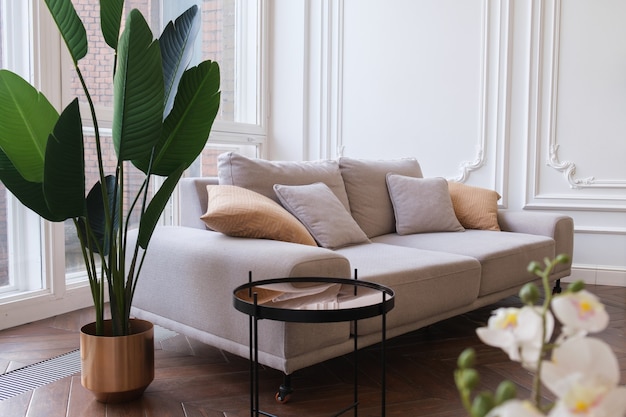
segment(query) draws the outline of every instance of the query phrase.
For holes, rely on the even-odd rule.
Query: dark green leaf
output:
[[[49,137],[46,149],[43,189],[47,204],[51,211],[57,216],[65,219],[84,216],[85,210],[85,181],[82,124],[79,109],[78,99],[76,98],[68,105],[59,118],[53,132]]]
[[[118,65],[114,80],[114,95],[113,140],[116,152],[120,161],[135,159],[148,158],[155,144],[159,139],[163,121],[164,91],[160,49],[157,41],[153,40],[152,34],[144,18],[138,10],[132,10],[129,16],[118,46]]]
[[[47,6],[66,44],[75,64],[87,54],[88,46],[86,32],[83,24],[75,10],[71,0],[45,0]]]
[[[159,40],[162,58],[165,92],[165,101],[164,118],[168,115],[172,108],[178,85],[183,73],[186,69],[190,62],[193,54],[193,44],[201,25],[200,14],[196,5],[194,5],[178,17],[175,22],[170,21],[164,30]]]
[[[157,224],[160,216],[164,209],[171,195],[184,171],[187,166],[182,165],[172,173],[164,182],[150,202],[146,210],[142,215],[139,227],[138,237],[137,241],[140,247],[146,249]]]
[[[50,221],[56,222],[66,220],[57,217],[51,213],[46,204],[43,192],[43,184],[40,182],[29,182],[23,178],[9,159],[4,152],[0,149],[0,180],[12,194],[16,196],[20,202],[40,216]]]
[[[114,195],[116,184],[116,177],[112,175],[105,176],[105,187],[108,200],[109,211],[112,213],[112,222],[107,224],[101,183],[97,182],[90,191],[87,197],[87,209],[89,225],[93,234],[88,246],[91,248],[94,253],[100,253],[98,248],[102,248],[102,255],[108,255],[109,242],[109,236],[115,235],[119,225],[119,212],[117,209],[120,204],[114,204]],[[86,236],[84,218],[79,218],[79,226]]]
[[[175,171],[182,163],[187,168],[197,157],[205,146],[220,104],[220,94],[219,90],[220,80],[218,63],[204,60],[199,66],[188,69],[181,79],[173,109],[165,121],[162,135],[157,146],[151,172],[157,175],[166,176]],[[140,160],[133,160],[133,164],[143,172],[147,172],[149,161],[148,157]]]
[[[45,97],[21,77],[7,70],[0,70],[0,129],[0,147],[11,161],[14,166],[27,181],[38,183],[43,183],[45,150],[49,134],[51,133],[59,117],[58,113]]]
[[[120,31],[121,19],[123,10],[124,0],[100,0],[100,18],[101,30],[106,43],[113,49],[117,49],[117,45]]]

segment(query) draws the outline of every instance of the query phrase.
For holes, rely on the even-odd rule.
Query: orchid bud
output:
[[[535,284],[531,283],[527,283],[521,288],[519,292],[519,296],[523,303],[530,305],[534,305],[538,300],[540,296],[539,290]]]
[[[527,270],[529,272],[537,275],[542,271],[541,266],[538,262],[534,261],[533,261],[528,265]]]
[[[556,263],[559,263],[566,264],[570,262],[570,257],[566,254],[559,254],[555,259]]]
[[[462,369],[471,368],[474,366],[476,357],[475,350],[471,348],[466,348],[468,349],[463,350],[459,356],[457,360],[457,364],[458,368]]]
[[[486,391],[477,395],[474,399],[471,409],[472,415],[476,417],[482,417],[486,416],[491,409],[494,408],[495,404],[494,399],[492,393]]]
[[[583,290],[585,285],[583,281],[579,280],[569,284],[567,290],[568,292],[572,292],[574,293]]]
[[[461,389],[465,389],[470,391],[474,389],[480,382],[480,378],[479,373],[474,369],[470,368],[468,369],[464,369],[459,372],[457,382],[457,386]]]
[[[497,388],[495,394],[495,401],[498,405],[503,403],[508,400],[512,399],[516,397],[516,386],[511,381],[505,380],[500,383]]]

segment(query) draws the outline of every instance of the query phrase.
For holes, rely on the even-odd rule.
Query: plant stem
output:
[[[76,61],[74,66],[84,92],[87,99],[94,128],[94,132],[99,174],[104,209],[105,221],[105,231],[112,229],[112,221],[110,209],[108,203],[108,193],[105,184],[105,178],[99,127],[94,104],[83,76]],[[104,323],[104,317],[103,313],[104,307],[104,282],[105,276],[108,282],[110,278],[110,270],[107,266],[105,257],[101,255],[102,269],[103,273],[100,279],[100,287],[98,297],[94,297],[94,304],[97,313],[96,318],[96,331],[98,335],[102,335]],[[89,228],[88,212],[85,216],[85,222],[86,228]],[[88,251],[93,258],[93,249],[88,245]],[[87,243],[91,242],[89,233],[87,237]],[[88,258],[84,255],[85,263],[88,264]],[[95,269],[91,272],[95,274]],[[83,164],[85,163],[83,158]]]
[[[549,349],[546,343],[547,330],[546,327],[546,319],[552,299],[552,293],[550,288],[549,279],[550,274],[557,262],[555,259],[551,261],[546,261],[546,265],[545,270],[536,273],[541,278],[544,291],[544,300],[541,311],[542,329],[542,344],[537,363],[537,367],[533,379],[532,390],[531,397],[535,406],[539,409],[541,409],[541,376],[542,362],[545,355]]]

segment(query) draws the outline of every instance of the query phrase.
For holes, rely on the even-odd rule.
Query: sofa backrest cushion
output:
[[[417,159],[411,158],[388,160],[366,160],[342,157],[338,161],[347,194],[352,215],[357,223],[369,238],[395,232],[395,219],[393,206],[387,189],[386,174],[391,173],[412,177],[421,178],[422,172]]]
[[[304,185],[321,182],[327,185],[348,211],[350,210],[348,199],[338,162],[334,160],[306,161],[272,161],[249,158],[233,152],[229,152],[218,155],[218,173],[219,183],[223,185],[234,185],[254,191],[279,202],[273,188],[274,184],[291,185]]]

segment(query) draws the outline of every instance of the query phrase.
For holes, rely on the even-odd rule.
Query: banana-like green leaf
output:
[[[129,14],[124,31],[118,45],[118,65],[114,80],[114,108],[112,132],[114,145],[119,161],[149,157],[155,144],[159,140],[163,119],[164,97],[164,88],[160,49],[141,13],[135,9]]]
[[[139,228],[137,241],[140,247],[146,249],[156,226],[158,222],[159,218],[175,188],[184,171],[188,167],[181,165],[167,178],[153,197],[141,218]]]
[[[102,184],[98,181],[91,189],[87,197],[87,216],[92,233],[92,238],[89,242],[89,246],[94,253],[100,253],[100,248],[104,256],[108,255],[109,245],[109,236],[115,236],[117,230],[119,226],[119,204],[115,204],[114,192],[117,181],[115,175],[109,175],[105,177],[105,187],[108,199],[108,203],[112,219],[111,223],[107,226],[102,189]],[[86,237],[85,217],[79,219],[78,226]],[[119,202],[119,193],[117,201]]]
[[[180,79],[191,61],[193,54],[193,44],[201,25],[200,14],[196,5],[194,5],[178,17],[175,22],[170,21],[163,31],[159,40],[162,58],[165,92],[165,102],[164,119],[169,113],[173,105]]]
[[[100,0],[100,14],[101,30],[106,43],[112,48],[116,50],[118,42],[119,35],[124,2],[124,0]]]
[[[85,216],[85,176],[82,126],[78,100],[76,97],[66,108],[60,116],[53,132],[49,137],[46,149],[43,189],[47,204],[50,209],[57,216],[65,219]]]
[[[182,164],[188,167],[200,153],[205,145],[219,108],[220,100],[220,94],[219,90],[220,82],[219,65],[215,62],[205,61],[196,67],[190,68],[183,74],[173,108],[163,125],[163,132],[155,150],[151,173],[162,176],[168,176]],[[147,172],[149,164],[149,157],[139,160],[132,160],[133,164],[143,172]]]
[[[43,184],[40,182],[29,182],[23,178],[4,152],[0,150],[0,180],[13,195],[24,205],[42,217],[50,221],[56,222],[65,220],[62,218],[56,217],[49,209],[46,203],[43,192]]]
[[[45,0],[47,6],[66,44],[75,64],[87,54],[88,46],[86,32],[85,28],[74,7],[71,0]]]
[[[27,181],[38,183],[43,183],[45,150],[48,136],[52,131],[59,117],[58,113],[45,97],[26,81],[16,74],[6,70],[0,70],[0,133],[0,147],[23,178]]]

